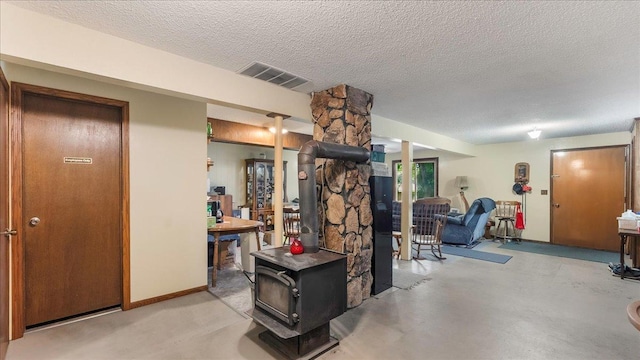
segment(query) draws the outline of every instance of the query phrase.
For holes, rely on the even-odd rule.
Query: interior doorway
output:
[[[603,250],[616,251],[619,247],[616,218],[626,209],[628,198],[627,174],[628,170],[627,161],[628,146],[613,146],[609,147],[552,151],[551,172],[551,242],[556,244]]]
[[[21,337],[26,328],[113,307],[129,308],[130,303],[129,276],[128,125],[128,103],[119,101],[24,84],[12,83],[12,117],[13,155],[12,213],[18,232],[12,257],[14,306],[12,326],[14,338]]]

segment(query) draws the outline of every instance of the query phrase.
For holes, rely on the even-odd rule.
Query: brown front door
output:
[[[28,85],[13,84],[15,103],[20,112],[22,164],[22,212],[21,217],[24,270],[24,326],[28,327],[122,304],[122,183],[121,139],[122,108],[82,100],[82,96],[72,99],[56,96],[55,91],[39,93]]]
[[[619,248],[619,239],[617,235],[617,218],[625,209],[625,191],[626,167],[625,162],[626,146],[612,147],[552,152],[552,188],[551,192],[552,232],[551,242],[555,244],[614,251]]]
[[[8,182],[9,174],[8,127],[9,93],[9,86],[7,81],[1,68],[0,69],[0,232],[4,232],[9,230],[9,186]],[[5,358],[8,345],[9,335],[9,245],[9,236],[3,234],[0,238],[0,360]]]

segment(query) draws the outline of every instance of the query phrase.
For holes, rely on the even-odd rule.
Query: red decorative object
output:
[[[295,238],[294,238],[290,246],[290,250],[291,254],[296,255],[301,254],[304,252],[304,248],[302,244],[299,239]]]
[[[525,225],[523,215],[523,213],[521,209],[520,204],[517,204],[516,209],[515,228],[520,230],[524,230],[525,229]]]

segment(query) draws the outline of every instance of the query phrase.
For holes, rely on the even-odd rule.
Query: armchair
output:
[[[469,245],[479,240],[484,235],[484,228],[488,220],[491,213],[496,207],[494,200],[487,198],[479,198],[472,203],[469,209],[464,215],[454,216],[447,216],[447,224],[443,230],[442,237],[443,244],[465,245]]]

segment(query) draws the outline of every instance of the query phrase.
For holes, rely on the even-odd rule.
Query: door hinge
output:
[[[15,230],[9,230],[8,228],[4,230],[6,231],[1,232],[0,235],[5,235],[3,236],[9,237],[17,234],[17,231]]]

